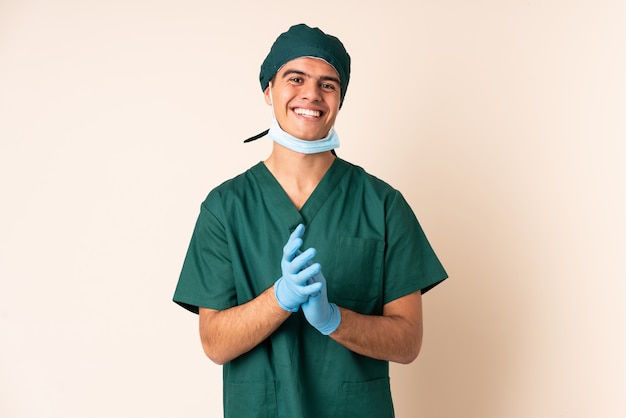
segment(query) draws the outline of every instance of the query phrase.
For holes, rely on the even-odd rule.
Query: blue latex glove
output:
[[[310,280],[320,271],[320,264],[310,262],[316,253],[315,249],[310,248],[300,253],[300,248],[303,243],[302,238],[304,231],[304,225],[300,224],[292,233],[283,249],[283,255],[281,263],[282,275],[274,284],[274,289],[275,295],[280,306],[284,309],[295,313],[299,308],[311,295],[319,292],[323,285]]]
[[[322,284],[321,290],[315,295],[311,295],[307,301],[302,304],[302,308],[305,316],[309,323],[324,335],[328,335],[335,331],[340,326],[341,318],[340,312],[336,304],[328,302],[326,281],[321,271],[313,277],[314,282]]]

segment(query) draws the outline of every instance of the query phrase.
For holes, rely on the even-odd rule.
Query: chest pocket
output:
[[[343,307],[361,313],[367,314],[382,313],[384,242],[372,239],[366,239],[353,237],[339,236],[336,246],[331,269],[327,278],[329,300]]]

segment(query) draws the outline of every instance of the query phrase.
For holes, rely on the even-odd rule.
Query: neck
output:
[[[273,174],[300,180],[322,177],[335,160],[335,156],[329,151],[313,154],[303,154],[289,149],[277,143],[273,143],[272,154],[263,162]]]
[[[277,143],[274,143],[272,153],[264,162],[266,166],[282,187],[290,198],[296,207],[300,209],[317,186],[327,171],[335,160],[335,156],[329,151],[313,154],[304,154],[293,151]]]

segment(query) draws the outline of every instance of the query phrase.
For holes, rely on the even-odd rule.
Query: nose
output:
[[[303,84],[301,90],[301,98],[310,100],[314,102],[321,100],[322,95],[321,94],[321,88],[318,83],[312,80],[309,80]]]

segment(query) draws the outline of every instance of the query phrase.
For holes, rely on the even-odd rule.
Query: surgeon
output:
[[[340,39],[300,23],[279,35],[260,68],[260,82],[266,103],[272,108],[273,119],[269,129],[250,140],[268,136],[273,142],[272,153],[263,161],[212,190],[202,204],[174,296],[174,302],[199,315],[201,344],[208,358],[223,366],[223,416],[235,418],[264,417],[306,418],[335,417],[383,418],[394,416],[389,375],[389,362],[410,363],[418,356],[422,342],[422,294],[448,277],[413,213],[400,192],[362,169],[338,157],[339,137],[333,126],[345,99],[350,77],[350,57]]]

